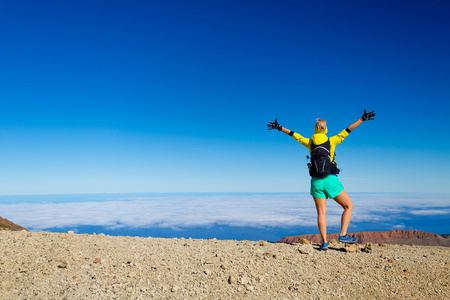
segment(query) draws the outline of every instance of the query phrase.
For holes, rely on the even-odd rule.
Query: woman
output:
[[[319,250],[328,250],[328,245],[326,223],[326,199],[331,198],[343,207],[344,211],[341,218],[341,229],[339,237],[339,242],[350,243],[356,243],[358,239],[347,236],[347,231],[351,218],[353,207],[352,201],[344,189],[337,176],[339,172],[336,162],[334,160],[335,147],[343,141],[349,134],[352,131],[365,121],[372,120],[375,115],[374,111],[367,113],[364,109],[364,114],[360,119],[338,134],[329,138],[326,135],[327,131],[326,120],[317,119],[315,127],[315,133],[310,140],[278,124],[276,118],[274,122],[268,122],[269,130],[276,129],[289,135],[309,149],[311,153],[310,176],[311,174],[311,187],[310,192],[314,200],[318,216],[317,220],[320,233],[323,242]],[[317,164],[318,158],[316,151],[319,147],[323,153],[328,153],[328,163],[324,160]],[[324,166],[326,162],[330,166],[327,168],[317,167],[317,165]]]

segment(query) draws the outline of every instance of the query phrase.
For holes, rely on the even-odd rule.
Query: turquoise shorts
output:
[[[334,198],[340,194],[344,189],[342,184],[336,175],[329,175],[323,178],[319,177],[311,177],[311,186],[310,193],[313,197],[318,198]]]

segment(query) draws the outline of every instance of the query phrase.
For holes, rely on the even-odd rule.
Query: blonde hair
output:
[[[327,129],[326,120],[325,120],[318,118],[316,119],[317,121],[315,125],[315,132],[321,131],[325,131]]]

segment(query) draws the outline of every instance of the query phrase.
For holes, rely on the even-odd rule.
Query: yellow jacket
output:
[[[328,138],[326,134],[328,130],[316,130],[314,135],[310,139],[304,137],[297,133],[291,131],[290,135],[296,140],[306,147],[311,151],[311,143],[318,145],[326,142]],[[334,164],[335,147],[343,141],[349,134],[350,130],[348,128],[343,130],[338,134],[329,138],[330,142],[330,154],[331,160]]]

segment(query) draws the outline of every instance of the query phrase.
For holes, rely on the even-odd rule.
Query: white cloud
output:
[[[391,228],[396,229],[405,229],[405,224],[397,224],[399,225],[395,225]]]
[[[59,203],[40,203],[6,204],[0,205],[2,215],[20,225],[33,230],[40,230],[48,228],[77,226],[78,225],[105,226],[113,229],[123,227],[151,227],[172,228],[220,225],[257,227],[266,226],[315,226],[315,209],[312,200],[308,197],[295,195],[267,196],[238,196],[232,195],[230,196],[202,196],[140,197],[116,199],[103,199],[99,201]]]
[[[33,230],[43,230],[56,227],[103,226],[112,229],[127,227],[147,228],[153,227],[177,229],[181,228],[220,225],[254,227],[275,227],[316,226],[316,210],[311,196],[307,194],[249,194],[239,195],[233,194],[215,195],[206,195],[145,196],[139,197],[134,196],[126,197],[122,196],[92,199],[84,202],[68,202],[66,198],[64,203],[44,203],[40,195],[40,203],[18,203],[0,204],[0,211],[2,216],[26,228]],[[424,199],[413,195],[409,196],[402,194],[358,194],[350,195],[355,206],[351,225],[356,225],[360,222],[395,224],[398,217],[410,214],[418,216],[425,216],[449,214],[448,203],[448,198],[436,197],[431,202],[435,205],[446,201],[446,209],[423,209],[424,203],[431,208],[429,196]],[[327,226],[339,227],[342,208],[332,200],[328,200],[327,207]]]
[[[441,210],[436,210],[431,209],[427,210],[415,210],[410,212],[411,214],[419,216],[428,216],[443,215],[450,214],[450,211],[445,209]]]

